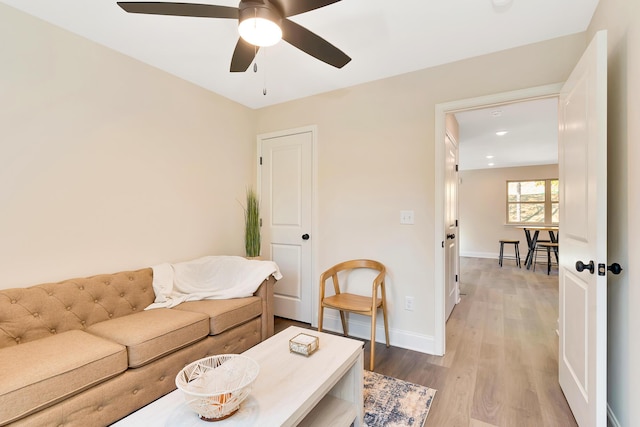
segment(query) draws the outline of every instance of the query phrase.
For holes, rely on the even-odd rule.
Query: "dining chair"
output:
[[[348,327],[345,312],[350,312],[371,317],[371,344],[369,369],[373,372],[375,361],[375,347],[376,315],[378,308],[382,310],[385,331],[386,347],[390,347],[389,338],[385,289],[386,268],[382,263],[372,260],[361,259],[342,262],[328,269],[320,275],[320,287],[318,321],[318,331],[322,332],[323,322],[323,312],[325,308],[339,310],[344,335],[348,337]],[[371,293],[367,295],[362,295],[346,292],[346,286],[340,287],[339,279],[345,279],[344,284],[347,280],[357,269],[366,269],[373,270],[378,272],[372,283]],[[332,278],[334,295],[326,296],[326,282]]]

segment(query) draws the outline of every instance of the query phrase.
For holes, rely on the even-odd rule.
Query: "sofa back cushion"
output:
[[[141,311],[155,300],[152,284],[152,268],[138,270],[99,275],[86,278],[71,279],[56,283],[43,284],[25,288],[17,288],[0,290],[0,348],[28,342],[70,330],[83,330],[96,323]]]

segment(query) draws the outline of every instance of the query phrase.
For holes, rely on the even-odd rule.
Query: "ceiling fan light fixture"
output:
[[[282,39],[282,31],[279,24],[281,19],[277,14],[267,7],[251,7],[243,9],[240,13],[238,30],[241,37],[247,42],[256,46],[265,47],[274,45]]]

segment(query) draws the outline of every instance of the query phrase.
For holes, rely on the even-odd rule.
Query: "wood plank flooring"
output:
[[[380,343],[376,344],[376,372],[438,389],[425,427],[450,427],[577,426],[558,383],[558,339],[556,334],[558,311],[558,271],[547,277],[545,268],[538,268],[535,272],[515,267],[507,260],[501,269],[495,259],[461,258],[461,301],[455,308],[447,323],[446,356],[439,357],[394,347],[387,349]],[[292,324],[304,327],[308,325],[276,318],[276,333]],[[368,367],[369,341],[365,342],[365,359]]]

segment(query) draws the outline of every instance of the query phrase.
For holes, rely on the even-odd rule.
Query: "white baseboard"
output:
[[[390,328],[389,332],[390,344],[393,346],[429,354],[435,354],[435,344],[434,337],[403,330]],[[361,320],[356,317],[368,320],[370,318],[353,315],[348,321],[348,329],[349,335],[355,337],[363,339],[370,339],[371,321]],[[323,324],[323,329],[334,332],[342,333],[342,326],[339,315],[325,312]],[[384,325],[380,315],[377,319],[379,323],[376,329],[376,342],[385,343]]]
[[[608,425],[614,427],[621,427],[621,425],[617,419],[612,409],[608,403],[607,404],[607,409]]]
[[[483,258],[498,259],[499,257],[499,253],[485,252],[461,252],[460,255],[462,257]]]

